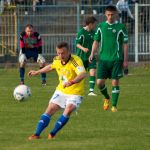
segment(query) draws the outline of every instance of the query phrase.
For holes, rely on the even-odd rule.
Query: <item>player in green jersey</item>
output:
[[[120,90],[119,87],[119,80],[123,75],[123,69],[128,68],[128,36],[127,31],[124,25],[116,21],[116,17],[118,13],[116,7],[114,6],[107,6],[105,11],[105,15],[107,19],[106,21],[99,24],[95,33],[94,40],[92,47],[92,51],[90,57],[89,56],[89,61],[93,61],[92,60],[94,56],[94,51],[98,48],[98,44],[100,43],[99,50],[99,59],[97,73],[97,84],[101,92],[104,96],[105,97],[104,102],[103,108],[104,110],[108,110],[110,101],[110,97],[107,91],[107,89],[105,85],[105,81],[108,77],[112,79],[112,97],[111,95],[112,101],[112,109],[111,107],[112,112],[116,112],[117,110],[117,104]]]
[[[96,94],[94,92],[95,81],[96,77],[95,78],[96,72],[96,59],[95,56],[91,62],[90,64],[89,61],[89,57],[91,53],[93,41],[94,41],[94,36],[95,32],[94,30],[96,26],[96,21],[97,21],[95,17],[91,16],[90,16],[86,18],[85,22],[85,26],[82,28],[80,30],[77,34],[76,43],[77,50],[76,53],[82,60],[85,68],[88,70],[89,70],[89,76],[90,74],[89,80],[89,84],[90,88],[89,89],[89,94],[87,95],[92,96],[96,96]]]

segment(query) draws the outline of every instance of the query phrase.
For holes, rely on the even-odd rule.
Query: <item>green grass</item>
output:
[[[14,99],[12,94],[19,81],[19,75],[17,69],[0,69],[0,150],[149,150],[150,148],[150,67],[141,67],[139,68],[131,68],[129,72],[133,74],[120,80],[121,90],[117,113],[112,113],[110,110],[106,112],[102,110],[102,97],[96,86],[96,93],[98,93],[98,97],[91,97],[85,96],[84,101],[81,105],[77,113],[72,114],[71,118],[67,125],[58,133],[55,139],[51,141],[47,140],[47,136],[49,131],[53,126],[57,118],[62,112],[57,113],[52,119],[50,125],[46,128],[42,134],[42,139],[28,142],[27,137],[34,133],[35,128],[40,116],[44,111],[47,106],[49,100],[54,91],[58,81],[55,72],[48,74],[48,86],[42,88],[40,78],[39,76],[29,79],[26,76],[26,82],[32,91],[32,96],[26,102],[18,102]],[[110,81],[107,81],[109,92],[111,91]],[[88,87],[88,79],[86,79],[86,87]],[[88,92],[86,91],[86,96]]]

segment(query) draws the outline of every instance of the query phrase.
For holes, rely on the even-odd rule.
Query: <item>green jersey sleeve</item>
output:
[[[128,35],[127,30],[124,24],[122,29],[123,35],[123,43],[128,43]]]
[[[94,38],[94,40],[100,42],[101,38],[101,30],[100,26],[98,26],[95,33]]]
[[[79,31],[76,38],[76,44],[81,44],[82,45],[84,41],[84,33],[83,35],[81,31]]]

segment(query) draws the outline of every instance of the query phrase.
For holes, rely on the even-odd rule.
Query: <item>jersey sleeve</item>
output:
[[[86,71],[83,64],[81,59],[78,57],[72,59],[72,63],[73,69],[77,75],[81,74],[82,73],[86,72]]]
[[[37,32],[35,32],[34,35],[35,35],[37,39],[37,43],[36,46],[38,50],[38,53],[41,54],[42,52],[42,42],[41,35]]]
[[[24,48],[25,46],[23,38],[25,34],[25,32],[22,32],[20,35],[20,48]]]
[[[127,30],[124,24],[122,29],[123,33],[123,41],[124,43],[128,43],[128,35]]]
[[[101,30],[100,26],[98,26],[95,33],[94,38],[94,40],[100,42],[101,38]]]
[[[76,44],[81,44],[82,45],[84,41],[84,36],[82,32],[80,31],[79,31],[76,38]]]

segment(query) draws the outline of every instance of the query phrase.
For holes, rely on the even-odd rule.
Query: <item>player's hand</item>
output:
[[[41,63],[42,64],[46,62],[44,56],[43,58],[42,54],[38,54],[37,63]]]
[[[87,53],[89,51],[88,48],[84,48],[84,52]]]
[[[128,62],[126,61],[124,61],[123,65],[124,71],[124,75],[128,75]]]
[[[89,62],[91,63],[93,59],[93,57],[94,57],[92,53],[91,54],[89,57]]]
[[[28,72],[28,76],[30,77],[38,74],[38,71],[32,70]]]
[[[74,82],[73,81],[69,81],[67,82],[66,82],[62,85],[65,87],[63,88],[68,87],[74,84]]]

